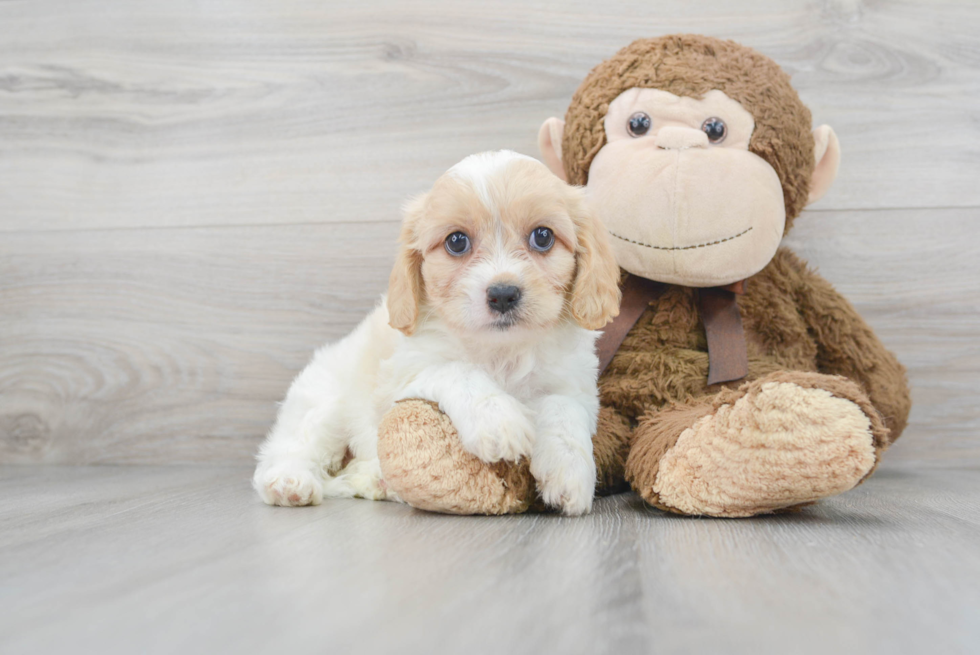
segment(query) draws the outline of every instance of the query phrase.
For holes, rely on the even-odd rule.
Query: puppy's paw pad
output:
[[[287,506],[319,505],[322,500],[322,484],[310,467],[296,463],[285,463],[259,467],[252,482],[263,501],[270,505]]]

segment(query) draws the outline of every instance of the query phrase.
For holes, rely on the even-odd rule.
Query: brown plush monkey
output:
[[[648,503],[668,511],[690,515],[749,516],[801,505],[851,489],[871,474],[884,450],[904,429],[910,405],[905,370],[844,298],[779,242],[804,206],[822,196],[836,176],[840,146],[827,125],[811,131],[811,115],[790,85],[788,76],[769,58],[732,42],[701,36],[677,35],[636,41],[591,71],[572,99],[565,121],[549,118],[538,136],[545,162],[564,180],[587,187],[613,239],[617,259],[626,273],[623,312],[603,338],[611,361],[599,381],[603,406],[594,446],[600,493],[621,488],[625,479]],[[386,481],[409,503],[427,509],[457,513],[517,513],[533,505],[533,485],[525,468],[488,467],[460,450],[450,422],[426,402],[412,401],[395,407],[382,425],[379,448]]]

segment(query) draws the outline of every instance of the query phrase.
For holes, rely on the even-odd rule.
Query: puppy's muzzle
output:
[[[487,301],[490,309],[501,314],[505,314],[515,308],[519,303],[521,296],[521,291],[519,287],[511,285],[495,285],[488,288],[487,293]]]

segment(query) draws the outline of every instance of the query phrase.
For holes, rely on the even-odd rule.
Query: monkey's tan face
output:
[[[751,114],[719,90],[710,91],[701,99],[681,97],[657,89],[632,89],[623,93],[610,104],[604,123],[607,142],[591,162],[587,187],[600,217],[609,231],[618,263],[627,271],[649,279],[688,286],[701,287],[725,285],[742,280],[760,271],[774,256],[785,227],[785,206],[780,180],[770,164],[747,149],[755,124]]]

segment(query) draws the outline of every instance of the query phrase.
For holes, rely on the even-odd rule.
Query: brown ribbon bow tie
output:
[[[746,343],[736,296],[745,294],[745,279],[729,286],[698,289],[699,309],[706,333],[709,359],[708,385],[743,379],[748,374],[748,365]],[[603,329],[597,343],[600,374],[604,371],[629,332],[649,305],[659,299],[668,286],[627,273],[622,286],[622,300],[619,315]]]

